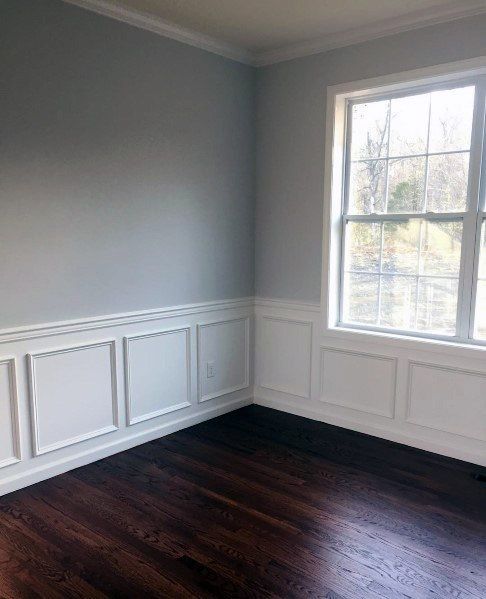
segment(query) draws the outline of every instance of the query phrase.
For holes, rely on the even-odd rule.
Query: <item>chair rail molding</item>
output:
[[[482,352],[438,352],[426,347],[360,337],[335,337],[324,330],[320,304],[265,298],[241,298],[23,327],[0,332],[4,357],[0,359],[0,405],[5,411],[11,438],[0,462],[0,495],[241,407],[252,402],[486,466],[486,430],[481,429],[481,415],[486,408],[486,369]],[[215,374],[208,377],[208,362],[214,362]]]
[[[0,363],[0,442],[5,439],[1,425],[8,423],[9,439],[0,445],[0,495],[39,481],[252,403],[252,353],[251,335],[254,306],[253,298],[220,300],[59,322],[31,325],[0,331],[1,354]],[[204,342],[217,352],[218,388],[212,394],[204,393],[204,403],[198,403],[197,384],[199,379],[197,331],[217,331],[218,335],[205,337]],[[232,373],[235,383],[226,384],[225,371]]]

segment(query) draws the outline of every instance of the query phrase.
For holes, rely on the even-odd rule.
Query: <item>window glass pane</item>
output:
[[[348,241],[346,245],[347,254],[346,257],[346,270],[356,271],[378,272],[380,256],[381,232],[381,223],[365,223],[351,222],[347,224],[347,237]]]
[[[379,158],[387,155],[388,132],[389,118],[389,107],[390,103],[387,99],[386,101],[381,101],[357,104],[353,105],[352,110],[352,159],[371,158]]]
[[[418,284],[417,323],[417,330],[447,335],[455,335],[455,330],[458,290],[458,279],[453,279],[420,277]]]
[[[362,323],[367,324],[376,325],[378,318],[378,301],[379,275],[354,274],[346,274],[345,282],[344,321],[349,322]]]
[[[429,157],[429,167],[427,187],[427,211],[440,212],[466,211],[467,207],[467,198],[469,167],[469,152],[464,153],[434,155]]]
[[[349,205],[349,213],[354,214],[369,214],[375,212],[381,212],[384,210],[386,183],[386,160],[371,160],[363,162],[353,163],[351,167]]]
[[[386,275],[382,277],[381,290],[380,315],[380,326],[403,330],[411,330],[414,326],[414,320],[416,309],[416,289],[417,281],[415,277],[407,277]]]
[[[423,211],[425,190],[425,171],[426,161],[425,157],[418,157],[414,158],[406,158],[389,161],[389,185],[387,207],[387,213],[410,213]]]
[[[389,155],[394,157],[425,153],[427,148],[427,140],[430,96],[428,93],[419,95],[404,97],[391,100],[391,114],[390,147]]]
[[[459,276],[461,252],[462,228],[462,221],[454,222],[440,222],[422,221],[420,274],[440,276]]]
[[[418,266],[420,220],[411,220],[406,222],[390,222],[384,223],[383,244],[382,271],[385,272],[405,274],[416,274]]]
[[[346,250],[343,318],[345,322],[353,322],[406,331],[418,331],[449,335],[455,335],[459,276],[461,256],[462,221],[432,221],[424,219],[410,219],[406,221],[364,222],[349,222],[346,227]]]
[[[475,328],[474,337],[478,339],[482,339],[486,340],[486,221],[484,221],[482,227],[480,245],[479,270],[479,277],[477,291],[475,317]]]
[[[486,280],[478,281],[478,286],[476,304],[475,331],[475,335],[474,335],[476,339],[486,340]]]
[[[474,86],[465,87],[449,90],[436,91],[431,94],[431,110],[430,133],[429,152],[438,152],[470,149],[475,90]]]

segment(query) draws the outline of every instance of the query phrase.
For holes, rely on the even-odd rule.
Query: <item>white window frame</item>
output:
[[[446,347],[486,350],[486,340],[472,339],[478,271],[481,221],[486,218],[486,211],[478,212],[479,198],[483,198],[486,190],[486,167],[481,170],[481,160],[485,161],[486,148],[483,149],[483,135],[485,116],[486,80],[486,56],[475,59],[404,72],[399,74],[329,87],[327,91],[326,135],[324,177],[324,221],[321,301],[324,335],[350,340],[376,339],[382,342],[398,344],[404,347],[432,348],[435,344],[440,352]],[[458,303],[457,336],[444,336],[429,333],[382,328],[363,324],[345,324],[340,322],[342,295],[341,290],[344,259],[343,253],[345,217],[344,213],[347,136],[346,123],[349,103],[353,101],[407,93],[424,93],[433,88],[451,84],[458,85],[477,84],[473,122],[482,123],[482,127],[473,127],[470,154],[470,164],[467,212],[462,213],[464,230],[476,230],[475,236],[464,236],[463,240]],[[444,218],[450,219],[451,214],[446,214]]]

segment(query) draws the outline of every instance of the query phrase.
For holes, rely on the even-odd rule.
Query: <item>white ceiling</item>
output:
[[[66,0],[103,12],[107,15],[107,10],[99,10],[100,6],[127,14],[137,14],[161,23],[175,26],[179,33],[186,31],[191,36],[198,35],[252,56],[261,62],[293,49],[293,54],[297,55],[377,37],[398,31],[486,11],[486,0]]]

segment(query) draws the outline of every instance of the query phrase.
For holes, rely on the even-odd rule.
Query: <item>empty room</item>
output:
[[[486,599],[486,0],[0,0],[0,599],[63,598]]]

